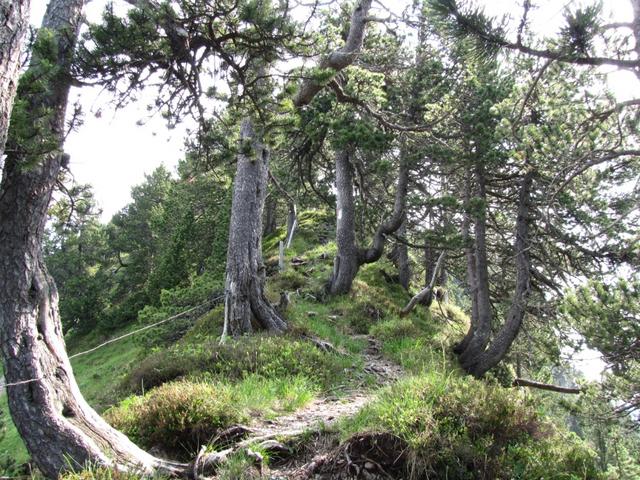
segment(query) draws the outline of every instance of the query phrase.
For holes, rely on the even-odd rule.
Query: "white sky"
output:
[[[72,91],[72,102],[79,98],[84,112],[84,123],[77,132],[73,132],[68,139],[64,149],[71,155],[71,171],[78,182],[92,184],[98,205],[103,209],[102,221],[107,222],[111,216],[130,201],[130,188],[144,181],[144,176],[163,163],[171,170],[183,155],[185,128],[168,131],[162,118],[154,118],[142,126],[137,125],[138,120],[146,118],[145,105],[153,97],[151,92],[147,101],[140,101],[116,112],[108,105],[111,99],[108,93],[101,93],[99,88],[85,88]],[[558,29],[564,6],[580,4],[583,0],[539,0],[535,3],[541,7],[532,12],[532,21],[535,29],[546,34],[554,34]],[[621,99],[627,99],[638,90],[638,80],[628,72],[617,72],[610,69],[610,82]],[[520,3],[509,0],[480,0],[489,14],[500,16],[513,10],[517,19]],[[632,16],[629,0],[605,0],[605,10],[612,10],[612,20],[628,21]],[[89,21],[98,21],[107,0],[94,0],[87,5],[86,14]],[[34,0],[32,4],[32,23],[39,25],[48,0]],[[383,0],[385,4],[395,8],[399,2]],[[115,0],[116,4],[123,4],[122,0]],[[96,112],[101,113],[98,119]]]

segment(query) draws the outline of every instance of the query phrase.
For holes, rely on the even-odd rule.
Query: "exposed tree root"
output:
[[[355,435],[328,454],[318,456],[299,470],[294,478],[301,479],[308,478],[331,479],[400,479],[405,477],[408,455],[408,446],[405,441],[390,433],[365,433]]]

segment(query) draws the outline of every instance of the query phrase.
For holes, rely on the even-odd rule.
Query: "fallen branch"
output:
[[[413,297],[407,305],[400,311],[400,316],[405,316],[413,310],[418,303],[420,303],[426,299],[432,297],[435,284],[438,274],[441,268],[444,261],[445,255],[444,250],[440,255],[438,259],[431,278],[430,284]]]
[[[515,387],[527,387],[540,389],[559,393],[570,394],[579,394],[583,392],[580,388],[568,387],[564,387],[520,378],[516,378],[512,384]]]

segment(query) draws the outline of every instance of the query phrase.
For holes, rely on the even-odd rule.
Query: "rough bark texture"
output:
[[[475,292],[477,315],[476,323],[473,334],[466,349],[460,353],[460,363],[466,370],[484,350],[489,342],[491,331],[492,319],[489,288],[489,281],[486,238],[486,221],[485,214],[481,213],[475,220],[475,242],[474,246],[475,268],[475,284],[473,288]],[[476,168],[476,177],[479,199],[486,202],[486,184],[484,166],[479,161]]]
[[[350,154],[345,150],[337,153],[336,158],[336,195],[337,199],[336,212],[336,236],[337,252],[334,261],[333,273],[329,283],[328,292],[333,295],[348,293],[359,268],[359,254],[355,236],[355,207],[353,189],[353,168],[349,158]]]
[[[13,102],[17,87],[20,65],[20,54],[29,23],[30,0],[0,0],[0,173],[2,169],[2,160],[12,108]]]
[[[529,238],[529,221],[530,203],[533,177],[533,173],[530,169],[525,175],[520,188],[514,247],[516,254],[516,283],[512,301],[505,322],[487,349],[475,358],[466,369],[475,376],[481,376],[500,362],[508,351],[520,330],[525,315],[530,289],[531,268],[529,254],[530,243]]]
[[[454,353],[459,354],[465,351],[468,347],[474,334],[478,320],[477,295],[476,284],[477,286],[476,270],[475,247],[470,234],[471,224],[471,217],[470,212],[465,211],[463,219],[462,230],[462,236],[466,243],[465,248],[465,253],[467,276],[467,282],[469,293],[471,300],[471,316],[469,328],[463,340],[454,347]],[[465,187],[464,198],[465,205],[468,206],[471,198],[471,179],[467,179]]]
[[[240,151],[237,158],[237,169],[234,184],[230,225],[225,288],[225,316],[223,338],[229,335],[236,336],[252,332],[255,327],[278,333],[285,331],[288,326],[264,296],[264,284],[265,276],[262,258],[262,215],[267,188],[268,176],[269,151],[258,139],[250,118],[245,118],[242,123],[240,135]]]
[[[333,69],[336,74],[340,71],[353,63],[362,47],[367,19],[368,12],[372,4],[372,0],[360,0],[352,12],[349,31],[344,46],[321,60],[317,68],[324,69]],[[318,92],[323,88],[326,83],[320,83],[310,78],[302,84],[294,100],[294,106],[299,107],[309,104]]]
[[[26,168],[22,156],[12,148],[8,148],[8,156],[0,189],[0,282],[3,294],[0,300],[0,344],[3,355],[6,383],[9,407],[14,422],[34,462],[47,477],[56,478],[62,470],[79,467],[88,462],[123,468],[133,468],[148,472],[160,469],[167,473],[175,473],[181,470],[182,465],[159,460],[139,449],[123,435],[106,424],[86,402],[78,389],[66,351],[59,317],[57,290],[43,263],[41,245],[47,210],[64,155],[59,150],[46,153],[34,166]],[[54,0],[49,5],[42,26],[55,32],[58,44],[57,62],[61,72],[67,71],[76,41],[83,0]],[[50,111],[47,127],[61,148],[64,135],[64,121],[69,88],[64,75],[58,75],[46,93],[28,99],[33,116]],[[31,65],[36,67],[40,60],[35,54]]]
[[[353,168],[350,161],[350,153],[345,150],[340,152],[336,156],[336,181],[337,213],[336,236],[337,250],[333,272],[328,284],[328,290],[331,295],[344,294],[349,292],[354,279],[361,265],[377,261],[383,254],[386,236],[398,230],[403,222],[408,184],[408,166],[402,162],[399,170],[394,209],[390,217],[378,227],[373,239],[372,244],[369,248],[359,248],[356,243],[355,234],[355,206],[353,190]]]

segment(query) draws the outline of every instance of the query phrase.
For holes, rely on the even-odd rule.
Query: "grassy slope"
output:
[[[535,440],[528,424],[543,425],[531,403],[519,392],[468,379],[458,369],[449,347],[466,329],[468,319],[455,305],[433,306],[429,312],[420,307],[406,318],[399,318],[399,310],[409,298],[405,291],[384,281],[379,269],[392,273],[393,267],[383,261],[362,268],[351,295],[318,303],[318,294],[331,269],[334,244],[319,245],[318,236],[327,237],[326,217],[320,211],[302,214],[299,229],[287,258],[303,264],[269,278],[267,293],[274,302],[281,290],[296,291],[287,313],[293,332],[283,338],[255,337],[219,346],[216,338],[220,321],[220,311],[205,316],[187,336],[173,346],[152,354],[145,359],[142,348],[130,337],[73,361],[79,385],[89,402],[101,411],[120,400],[126,394],[117,389],[130,369],[129,388],[135,390],[138,384],[168,383],[144,396],[132,396],[106,414],[111,421],[145,446],[155,446],[153,439],[202,434],[203,425],[232,423],[258,416],[269,418],[298,408],[317,395],[339,392],[368,383],[356,355],[364,347],[364,340],[351,338],[354,333],[371,333],[383,341],[383,353],[402,365],[411,377],[380,392],[379,400],[339,426],[343,440],[360,431],[387,430],[404,439],[412,449],[416,467],[433,474],[442,465],[456,464],[480,462],[497,431],[505,440],[498,461],[507,465],[514,478],[528,478],[531,460],[546,464],[555,458],[566,458],[566,449],[576,447],[575,460],[588,463],[591,453],[572,437],[548,433]],[[22,461],[27,457],[12,425],[0,445],[0,450]],[[300,334],[311,334],[327,340],[348,355],[319,353],[310,343],[300,340]],[[277,264],[277,244],[285,235],[282,229],[264,242],[266,263]],[[181,420],[182,431],[173,431],[174,425],[157,422],[161,412]],[[101,338],[85,338],[73,345],[76,352],[100,343]],[[170,408],[179,402],[192,407],[187,413]],[[569,445],[560,453],[557,438]],[[533,441],[545,443],[544,448],[533,447]],[[184,416],[194,419],[185,428]]]

